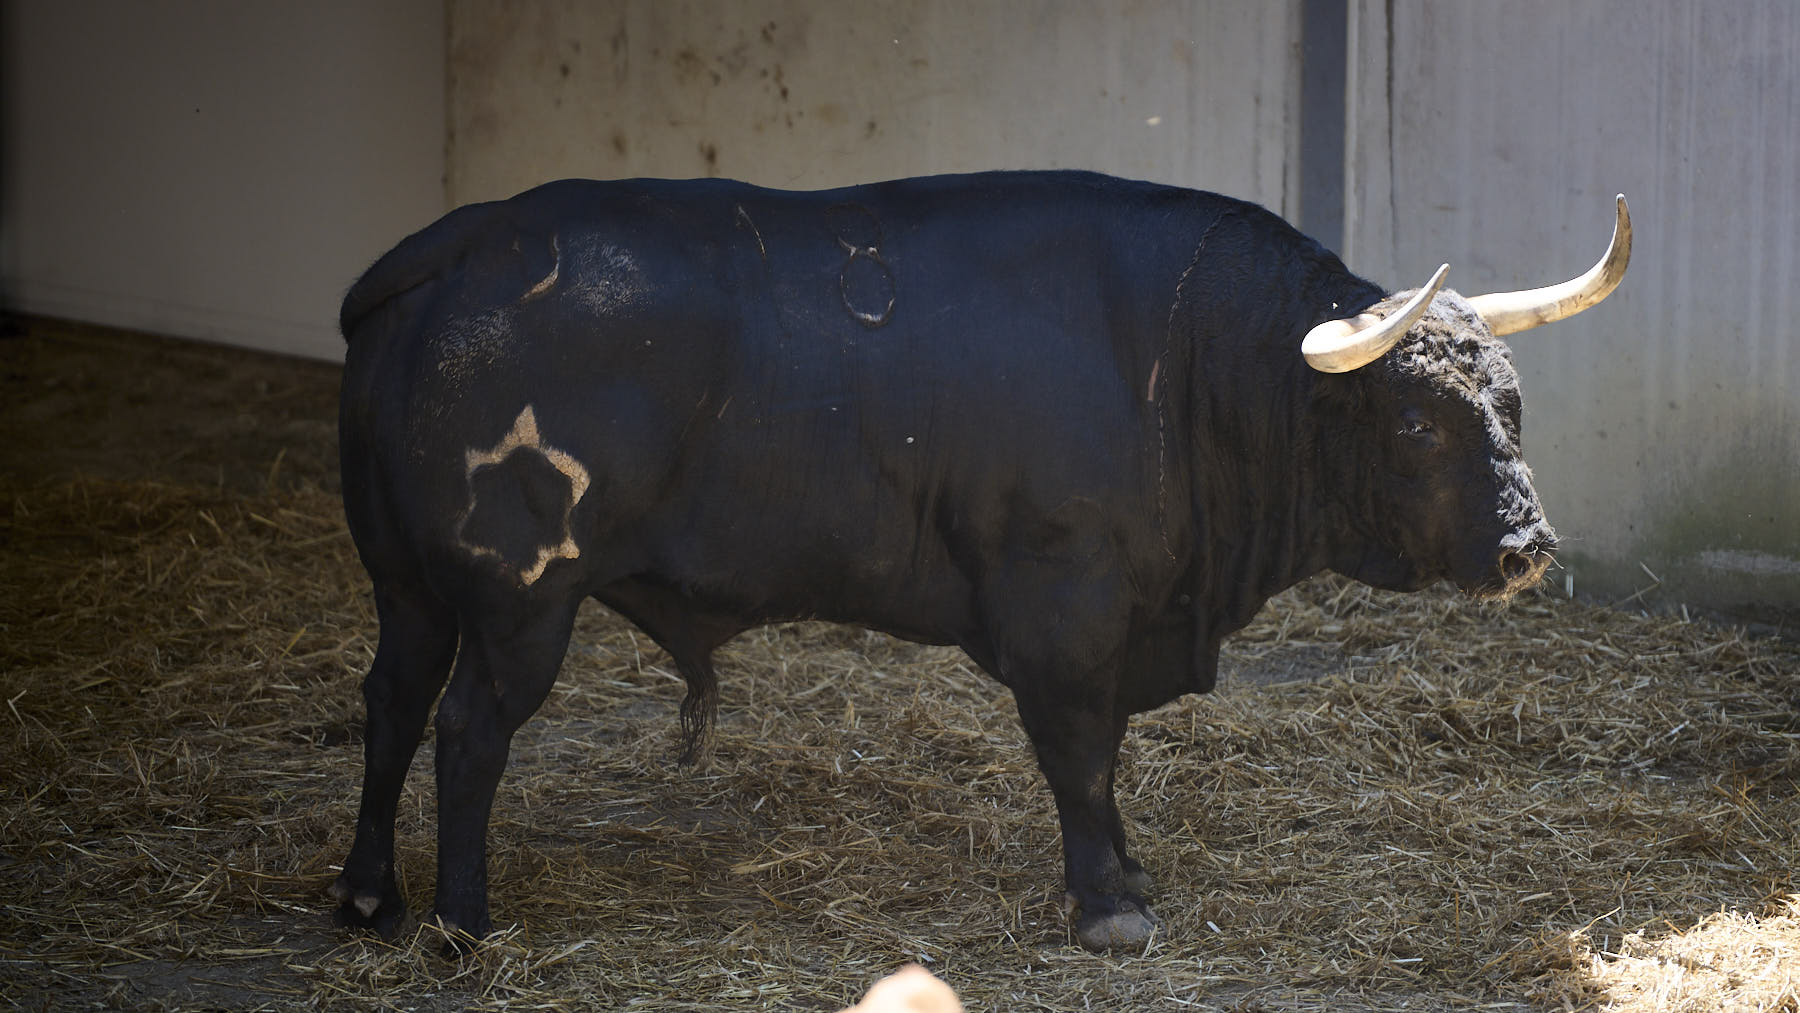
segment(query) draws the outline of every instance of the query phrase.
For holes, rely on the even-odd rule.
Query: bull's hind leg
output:
[[[572,631],[576,602],[560,603],[525,599],[498,613],[461,617],[462,643],[449,683],[437,710],[438,874],[434,912],[447,930],[479,939],[491,931],[487,892],[486,833],[494,797],[514,732],[538,709],[554,683]]]
[[[341,903],[336,917],[341,924],[370,928],[391,936],[407,910],[395,878],[393,849],[396,808],[407,770],[421,738],[427,714],[450,668],[457,646],[457,625],[453,612],[426,594],[401,592],[390,586],[378,586],[375,593],[381,628],[376,656],[362,686],[366,708],[364,780],[354,843],[330,892]]]

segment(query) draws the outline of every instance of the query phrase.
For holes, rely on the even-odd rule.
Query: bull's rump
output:
[[[1164,432],[1150,384],[1166,351],[1169,299],[1193,241],[1166,222],[1204,195],[1077,174],[947,176],[813,193],[776,192],[723,181],[566,182],[454,212],[379,261],[345,302],[350,351],[343,404],[346,484],[368,484],[365,528],[409,541],[408,558],[459,572],[446,586],[496,564],[465,543],[475,487],[495,484],[496,452],[523,448],[587,478],[578,495],[568,479],[570,552],[546,561],[540,574],[579,574],[587,584],[631,576],[654,578],[720,611],[757,620],[821,614],[933,639],[968,616],[974,564],[1026,555],[1091,557],[1139,551],[1156,517]],[[546,484],[552,515],[559,479],[541,466],[516,482]],[[527,407],[535,445],[519,439]],[[497,492],[492,502],[546,500]]]

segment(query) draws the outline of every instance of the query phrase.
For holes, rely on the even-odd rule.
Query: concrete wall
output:
[[[503,3],[496,0],[450,0],[450,190],[453,203],[501,197],[557,176],[730,176],[781,188],[813,188],[918,174],[996,168],[1082,167],[1230,192],[1291,213],[1297,200],[1298,0],[1260,4],[1163,2],[1087,4],[1070,0],[897,0],[893,2],[772,0],[725,4],[699,0]]]
[[[1452,263],[1449,285],[1465,292],[1524,287],[1565,279],[1585,269],[1605,249],[1614,192],[1627,193],[1636,227],[1635,257],[1620,291],[1587,315],[1511,338],[1527,395],[1526,448],[1576,589],[1616,597],[1661,581],[1650,601],[1701,603],[1749,617],[1800,614],[1800,104],[1800,7],[1787,0],[1585,0],[1572,4],[1447,4],[1418,0],[1353,0],[1346,224],[1348,262],[1388,284],[1417,285],[1440,260]]]
[[[0,74],[4,75],[4,151],[0,153],[0,280],[8,308],[329,358],[343,354],[335,330],[336,303],[358,272],[397,238],[443,212],[443,11],[441,0],[314,0],[308,3],[254,4],[214,0],[144,3],[133,0],[18,0],[0,6]]]

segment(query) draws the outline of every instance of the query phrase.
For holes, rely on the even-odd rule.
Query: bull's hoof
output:
[[[1161,921],[1148,906],[1122,897],[1111,911],[1094,914],[1080,913],[1076,923],[1076,937],[1085,949],[1095,952],[1142,952]]]
[[[389,942],[396,938],[407,915],[407,906],[396,888],[390,885],[378,892],[356,889],[345,876],[341,876],[329,887],[329,895],[340,904],[334,915],[334,922],[340,927],[372,931]]]

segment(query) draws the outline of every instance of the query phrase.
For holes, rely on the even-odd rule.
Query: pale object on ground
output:
[[[952,989],[918,965],[910,965],[876,983],[859,1003],[841,1013],[962,1013],[963,1007]]]

